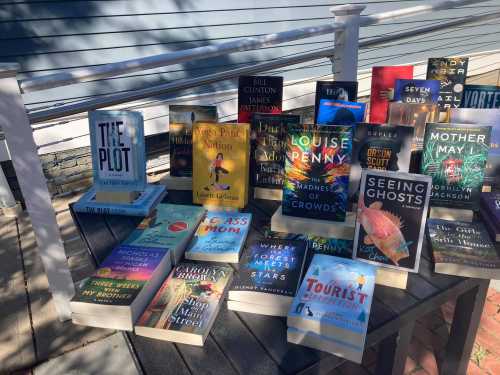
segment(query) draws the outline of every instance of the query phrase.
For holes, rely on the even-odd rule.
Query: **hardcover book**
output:
[[[450,119],[451,123],[475,124],[491,126],[490,148],[485,169],[484,184],[498,188],[500,185],[500,108],[495,109],[456,108],[451,110]]]
[[[255,113],[263,113],[280,114],[282,110],[283,84],[283,77],[269,76],[240,76],[238,83],[238,123],[250,123],[252,114]]]
[[[366,104],[364,103],[351,102],[347,101],[326,99],[321,99],[319,105],[316,123],[322,125],[353,125],[359,122],[364,122]]]
[[[500,255],[491,241],[485,228],[481,223],[470,223],[432,219],[428,219],[428,234],[432,248],[432,252],[435,264],[435,272],[467,277],[491,279],[500,279]]]
[[[250,148],[250,124],[208,123],[195,123],[193,133],[193,203],[198,204],[238,208],[242,208],[246,205],[248,198],[248,191]]]
[[[357,98],[358,82],[354,81],[317,81],[316,85],[315,108],[314,123],[318,123],[317,119],[320,102],[322,99],[337,100],[347,101],[352,102],[356,102]]]
[[[213,211],[209,211],[203,221],[199,226],[189,245],[185,255],[187,259],[195,260],[238,263],[241,250],[243,247],[250,228],[252,215],[248,213]]]
[[[431,204],[436,206],[472,210],[477,210],[479,203],[479,197],[483,183],[484,171],[489,150],[491,126],[428,123],[426,129],[421,169],[422,174],[432,176],[432,189]]]
[[[287,144],[285,164],[285,182],[283,188],[283,198],[282,211],[283,215],[311,218],[335,221],[345,221],[347,205],[349,176],[352,150],[352,131],[351,127],[333,125],[329,126],[304,125],[290,128],[287,138]]]
[[[151,211],[165,196],[167,194],[165,186],[148,184],[144,191],[140,192],[139,196],[130,204],[106,203],[97,202],[95,198],[96,194],[95,186],[89,189],[78,201],[73,204],[73,208],[76,212],[80,212],[98,214],[118,215],[139,216],[145,216],[149,215]]]
[[[427,176],[397,172],[370,170],[363,170],[362,175],[353,250],[353,258],[379,265],[404,271],[418,272],[419,263],[432,184],[431,178]]]
[[[376,267],[368,264],[316,253],[288,312],[287,323],[288,327],[287,338],[289,342],[300,344],[323,350],[358,363],[362,360],[375,283]]]
[[[171,260],[174,265],[180,261],[188,243],[206,212],[203,208],[195,206],[170,204],[159,204],[137,227],[124,242],[124,244],[153,248],[170,249]]]
[[[181,105],[169,105],[169,136],[170,158],[170,175],[176,177],[192,177],[192,128],[194,123],[199,121],[204,122],[217,122],[217,106]]]
[[[114,111],[89,111],[89,129],[91,144],[94,186],[97,191],[143,191],[146,186],[146,171],[143,116],[138,112],[112,110]]]
[[[461,108],[475,108],[492,109],[496,109],[500,108],[500,86],[488,85],[465,85],[462,99]]]
[[[464,86],[467,75],[468,58],[429,58],[427,70],[427,80],[440,80],[440,92],[438,100],[438,104],[441,112],[444,112],[451,108],[458,108],[461,103],[464,90]]]
[[[482,212],[488,214],[482,216],[487,216],[492,224],[500,231],[500,192],[487,192],[481,193],[480,200],[480,207]]]
[[[286,136],[289,126],[300,124],[300,116],[292,115],[282,115],[264,114],[256,113],[253,117],[251,126],[252,154],[251,160],[252,182],[253,187],[281,190],[283,186],[284,174],[285,146]]]
[[[424,104],[437,103],[439,97],[440,87],[440,81],[436,80],[408,79],[397,79],[395,84],[394,97],[394,101],[403,103]]]
[[[393,98],[396,79],[413,79],[413,66],[384,66],[382,67],[372,67],[372,74],[371,90],[370,103],[370,114],[369,121],[376,123],[386,123],[389,103]]]
[[[361,177],[361,171],[364,169],[373,169],[406,172],[409,172],[411,157],[411,152],[414,134],[414,128],[406,126],[384,126],[378,125],[358,124],[355,128],[353,138],[353,146],[351,166],[351,171],[349,179],[349,199],[351,203],[356,203],[359,197],[359,184]]]
[[[223,300],[226,288],[232,276],[232,270],[229,266],[215,265],[204,263],[194,263],[184,262],[177,265],[161,286],[135,326],[135,334],[143,336],[180,343],[202,346],[215,320]]]

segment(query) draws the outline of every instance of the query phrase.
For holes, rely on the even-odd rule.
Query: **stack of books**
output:
[[[307,245],[305,241],[296,240],[266,239],[252,243],[244,254],[240,267],[228,294],[228,309],[233,310],[275,316],[286,316],[291,303],[298,289],[307,254]]]
[[[480,214],[483,222],[490,235],[494,242],[500,242],[500,193],[482,193],[480,200]]]
[[[310,266],[289,311],[287,319],[287,340],[292,343],[299,344],[328,352],[355,362],[360,363],[362,359],[375,282],[376,268],[368,264],[321,254],[315,254]]]

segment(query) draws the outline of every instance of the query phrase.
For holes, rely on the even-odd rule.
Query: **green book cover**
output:
[[[95,277],[91,277],[85,281],[83,286],[79,288],[75,296],[72,300],[74,302],[82,302],[105,305],[128,306],[132,303],[143,287],[146,281],[130,280],[116,279]]]
[[[431,206],[437,206],[474,210],[479,208],[479,200],[484,178],[484,173],[490,145],[491,126],[427,123],[424,139],[424,147],[421,165],[421,173],[432,177],[432,183]]]

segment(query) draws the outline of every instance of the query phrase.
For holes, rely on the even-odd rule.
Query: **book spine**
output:
[[[116,215],[139,216],[147,216],[149,212],[144,208],[128,208],[122,207],[124,208],[110,207],[96,207],[83,204],[75,204],[73,207],[76,212],[88,213],[93,214]]]

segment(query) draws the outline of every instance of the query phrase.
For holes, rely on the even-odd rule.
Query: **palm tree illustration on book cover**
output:
[[[285,181],[283,191],[283,214],[287,215],[335,221],[345,221],[348,192],[348,186],[352,149],[352,127],[332,125],[327,126],[307,125],[292,127],[287,136],[285,167]]]

